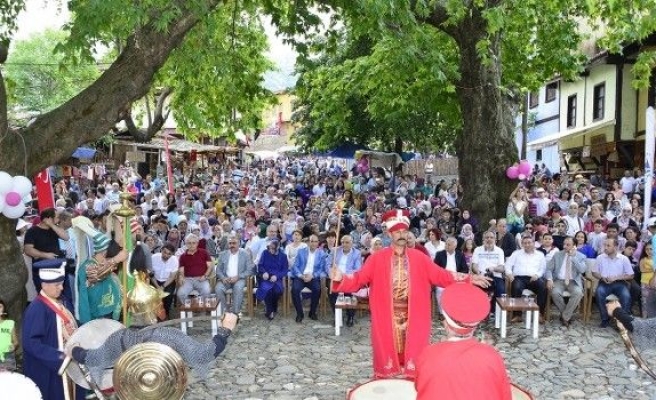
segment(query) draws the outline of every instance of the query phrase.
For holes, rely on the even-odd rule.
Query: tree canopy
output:
[[[76,95],[99,77],[101,72],[100,66],[97,62],[74,65],[65,61],[64,54],[54,52],[57,45],[66,40],[66,34],[62,31],[49,29],[43,32],[35,34],[24,40],[13,42],[10,61],[4,65],[8,90],[8,97],[14,113],[41,114],[49,111],[62,104]]]

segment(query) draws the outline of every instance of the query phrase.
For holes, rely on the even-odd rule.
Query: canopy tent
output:
[[[96,150],[92,148],[80,147],[78,147],[75,151],[71,156],[71,157],[81,159],[91,159],[95,156]]]
[[[258,151],[246,151],[245,153],[254,157],[256,157],[262,160],[274,160],[278,158],[280,154],[276,151],[262,150]]]
[[[372,151],[365,146],[350,143],[346,143],[339,146],[329,151],[325,156],[336,158],[354,159],[356,151]]]
[[[278,153],[292,153],[299,152],[300,150],[299,146],[298,146],[286,145],[288,146],[283,146],[278,149],[277,150]]]
[[[376,167],[391,168],[393,170],[404,162],[402,158],[399,154],[395,153],[389,153],[376,151],[366,150],[358,150],[355,154],[355,158],[359,159],[366,156],[369,161],[369,167]]]

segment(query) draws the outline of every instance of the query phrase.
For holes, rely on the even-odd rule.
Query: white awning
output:
[[[528,150],[536,150],[556,144],[561,140],[565,138],[569,138],[582,135],[601,128],[609,126],[614,126],[616,122],[615,119],[605,121],[599,121],[583,127],[568,129],[552,134],[543,137],[527,143]]]

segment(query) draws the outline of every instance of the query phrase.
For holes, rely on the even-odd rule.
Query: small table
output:
[[[352,310],[369,310],[369,301],[362,301],[358,300],[357,304],[345,303],[336,302],[335,306],[335,335],[340,336],[341,329],[342,325],[342,319],[343,309]]]
[[[219,321],[219,317],[221,313],[220,303],[215,306],[209,306],[205,305],[201,306],[194,304],[186,306],[182,303],[179,307],[180,317],[182,319],[181,324],[181,329],[183,333],[187,334],[187,327],[193,327],[193,321],[184,321],[188,318],[193,318],[193,313],[204,313],[209,312],[211,316],[210,320],[212,333],[212,337],[218,333]]]
[[[528,302],[520,298],[506,298],[496,297],[495,324],[495,328],[501,328],[501,337],[505,339],[507,331],[507,315],[508,311],[520,311],[525,313],[526,325],[525,324],[526,329],[532,329],[533,338],[538,339],[539,315],[539,306],[533,301]]]

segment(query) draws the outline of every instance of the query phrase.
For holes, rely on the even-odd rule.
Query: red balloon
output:
[[[510,166],[506,171],[506,176],[510,179],[514,179],[518,178],[519,172],[518,167],[516,166]]]

